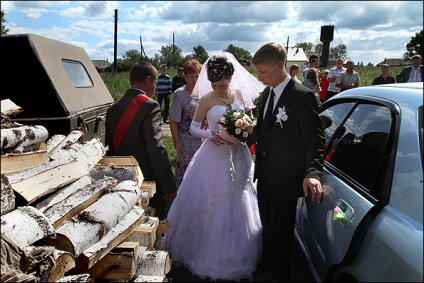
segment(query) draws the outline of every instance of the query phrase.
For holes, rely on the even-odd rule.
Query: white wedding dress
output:
[[[166,234],[167,248],[173,261],[182,263],[194,274],[202,278],[208,277],[213,280],[239,280],[245,278],[251,280],[262,252],[262,229],[256,197],[256,186],[253,182],[253,174],[254,164],[248,147],[242,144],[224,145],[218,146],[206,139],[193,157],[186,171],[176,197],[171,206],[168,216],[170,223],[170,231]],[[206,114],[210,130],[215,131],[219,129],[218,122],[226,110],[225,106],[215,105]],[[236,99],[232,107],[241,107],[241,102]]]

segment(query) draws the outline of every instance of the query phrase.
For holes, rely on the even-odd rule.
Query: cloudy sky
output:
[[[415,34],[423,29],[423,1],[268,1],[106,1],[1,1],[1,9],[5,12],[6,26],[9,30],[9,34],[22,33],[32,33],[73,44],[84,48],[91,59],[106,59],[112,63],[114,54],[114,27],[115,8],[118,12],[117,43],[117,57],[121,58],[125,51],[132,49],[140,50],[140,36],[146,56],[154,57],[155,53],[159,54],[161,46],[172,45],[174,35],[175,43],[182,50],[184,55],[192,53],[194,47],[202,45],[210,55],[226,48],[230,44],[246,49],[253,55],[264,43],[275,41],[286,47],[289,38],[289,48],[300,42],[320,43],[321,26],[331,25],[335,27],[334,38],[329,47],[334,47],[340,44],[346,44],[348,56],[355,62],[371,63],[375,65],[387,58],[401,58],[406,51],[405,46]]]

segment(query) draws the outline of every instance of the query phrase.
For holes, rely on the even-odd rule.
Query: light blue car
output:
[[[295,235],[311,266],[313,278],[318,282],[423,282],[423,83],[399,83],[355,88],[338,94],[320,106],[320,115],[324,123],[326,139],[326,151],[323,180],[323,198],[321,203],[311,202],[311,195],[298,201]]]

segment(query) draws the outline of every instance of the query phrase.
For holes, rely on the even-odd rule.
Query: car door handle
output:
[[[352,207],[345,201],[341,199],[337,199],[333,211],[333,220],[337,220],[338,221],[346,228],[348,227],[353,217],[354,213],[354,211]]]

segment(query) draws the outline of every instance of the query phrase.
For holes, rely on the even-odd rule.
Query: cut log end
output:
[[[57,232],[55,236],[44,237],[43,242],[45,245],[54,246],[56,249],[66,251],[70,253],[71,255],[75,255],[75,249],[73,244],[69,239],[68,237]]]
[[[65,253],[61,253],[56,260],[55,264],[53,267],[48,277],[47,282],[55,282],[64,276],[65,273],[75,267],[75,259],[71,254]]]

